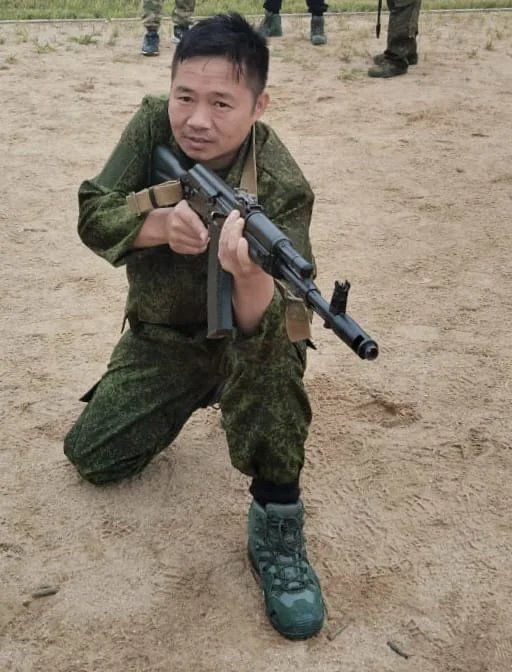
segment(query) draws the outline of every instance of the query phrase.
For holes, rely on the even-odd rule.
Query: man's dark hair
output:
[[[200,20],[185,32],[176,48],[173,58],[171,71],[174,77],[177,66],[184,61],[196,57],[223,57],[232,62],[237,77],[245,76],[248,85],[256,97],[264,90],[267,80],[269,64],[269,52],[266,40],[238,13],[231,12],[216,15]]]

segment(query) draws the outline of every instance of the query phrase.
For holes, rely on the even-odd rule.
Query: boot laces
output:
[[[308,573],[308,564],[304,548],[304,541],[300,522],[293,518],[269,519],[268,524],[267,548],[270,552],[267,567],[274,575],[274,586],[278,587],[285,592],[303,591],[310,581]]]

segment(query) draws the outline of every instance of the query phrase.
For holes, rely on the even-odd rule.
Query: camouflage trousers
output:
[[[315,16],[321,16],[328,10],[328,5],[322,0],[306,0],[306,4],[308,12]],[[280,13],[282,6],[282,0],[265,0],[263,7],[266,11],[273,13]]]
[[[219,402],[232,465],[247,475],[279,484],[297,481],[304,461],[304,445],[311,420],[311,410],[302,380],[306,364],[305,343],[292,344],[287,338],[265,339],[245,338],[228,341],[224,339],[206,339],[204,331],[190,336],[168,326],[140,324],[124,333],[113,352],[106,372],[97,385],[81,399],[89,402],[64,440],[64,452],[85,479],[96,484],[111,482],[136,474],[173,441],[194,411],[209,404],[216,390],[223,386]]]
[[[387,40],[387,52],[400,59],[405,59],[409,54],[416,53],[416,37],[418,33],[418,28],[419,16],[421,5],[421,0],[387,0],[389,12],[389,18]]]
[[[160,26],[163,12],[163,0],[142,0],[142,16],[144,25],[147,30],[153,30],[158,31]],[[170,17],[175,25],[190,25],[192,16],[195,10],[195,0],[175,0],[174,8]]]

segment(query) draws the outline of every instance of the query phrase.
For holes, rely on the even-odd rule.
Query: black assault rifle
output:
[[[171,180],[180,180],[184,198],[208,228],[210,238],[208,263],[207,314],[209,339],[231,335],[233,331],[232,299],[232,275],[222,269],[218,259],[218,247],[220,234],[223,223],[232,210],[238,210],[245,221],[244,237],[248,240],[250,258],[274,278],[287,281],[292,292],[299,297],[324,320],[324,326],[329,328],[361,358],[371,360],[378,356],[378,344],[345,312],[350,285],[348,281],[336,284],[330,305],[326,302],[312,279],[314,270],[312,265],[295,250],[290,241],[272,222],[265,214],[255,198],[243,190],[234,190],[213,172],[198,163],[189,170],[185,170],[168,147],[159,144],[154,150],[152,160],[152,186]]]

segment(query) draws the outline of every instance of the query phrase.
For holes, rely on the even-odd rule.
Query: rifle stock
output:
[[[234,190],[213,172],[198,163],[189,170],[185,170],[168,147],[159,144],[153,152],[152,184],[179,179],[182,187],[183,196],[209,229],[210,239],[208,266],[208,338],[216,338],[230,335],[233,331],[231,296],[232,292],[232,276],[221,268],[218,258],[218,242],[223,222],[233,209],[237,209],[245,221],[244,236],[247,240],[251,259],[273,277],[287,281],[293,293],[302,298],[305,304],[324,319],[324,326],[328,327],[361,358],[371,360],[378,356],[378,344],[346,312],[346,304],[350,283],[336,284],[330,305],[323,297],[313,280],[314,266],[297,252],[288,238],[265,214],[255,198],[241,190]]]

